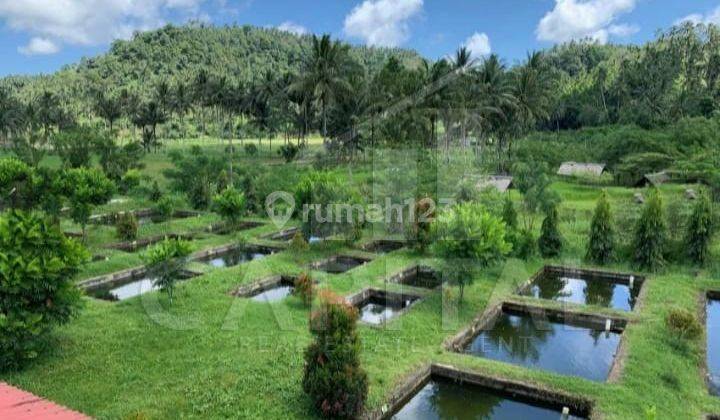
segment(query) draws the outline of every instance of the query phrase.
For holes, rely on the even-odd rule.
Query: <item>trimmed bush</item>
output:
[[[710,245],[713,233],[713,220],[712,205],[707,194],[702,194],[694,205],[692,214],[689,221],[685,241],[685,245],[689,258],[694,262],[698,264],[703,264],[708,260],[710,252]]]
[[[505,223],[508,229],[516,229],[518,226],[518,217],[516,209],[514,204],[508,192],[505,198],[503,206],[502,215],[502,219]]]
[[[702,326],[695,315],[691,312],[683,309],[672,309],[666,314],[665,323],[670,332],[679,338],[693,340],[699,337],[702,333]]]
[[[313,281],[309,274],[303,273],[295,279],[294,286],[294,294],[299,297],[306,306],[310,306],[312,303],[314,295],[314,286]]]
[[[191,252],[191,248],[189,242],[183,240],[171,239],[167,239],[149,249],[142,257],[147,266],[147,270],[150,276],[155,278],[154,285],[159,287],[163,292],[167,293],[171,304],[172,302],[175,285],[186,265],[187,259]]]
[[[138,230],[138,222],[136,216],[130,212],[126,212],[118,215],[116,219],[116,235],[119,239],[127,241],[133,240],[137,238]]]
[[[149,193],[149,199],[154,202],[158,201],[163,197],[163,193],[159,186],[158,182],[155,180],[153,183]]]
[[[651,194],[643,209],[641,216],[635,228],[635,239],[634,243],[635,257],[635,261],[642,269],[655,270],[665,264],[664,254],[667,243],[667,229],[663,213],[662,200],[657,190],[654,190]]]
[[[243,193],[234,189],[229,187],[221,193],[216,195],[213,200],[213,208],[231,228],[237,226],[243,215],[245,210],[245,197]]]
[[[563,239],[559,230],[558,211],[556,205],[550,205],[546,210],[546,216],[542,223],[541,234],[538,240],[538,247],[542,256],[546,258],[551,258],[559,256],[562,250],[563,243]]]
[[[309,248],[309,243],[305,239],[301,231],[299,229],[293,236],[289,245],[289,249],[294,252],[298,252],[307,251]]]
[[[405,230],[405,236],[409,243],[418,251],[424,253],[430,247],[432,240],[431,226],[436,216],[434,209],[434,202],[429,196],[415,201],[414,217],[407,226]]]
[[[37,357],[47,342],[43,339],[56,326],[67,323],[77,312],[80,306],[80,293],[72,281],[82,264],[88,257],[87,252],[76,242],[65,237],[57,226],[50,223],[36,214],[12,210],[0,217],[0,372],[20,368],[28,361]]]
[[[286,163],[289,163],[295,160],[300,151],[299,147],[291,143],[279,147],[278,154],[283,157]]]
[[[615,246],[615,238],[610,205],[606,191],[604,191],[598,202],[592,219],[586,258],[590,261],[600,264],[607,264],[614,258]]]
[[[303,389],[312,400],[314,406],[323,417],[347,419],[357,418],[363,410],[368,391],[368,380],[367,375],[360,365],[360,357],[361,343],[356,327],[358,311],[338,297],[328,292],[321,294],[319,306],[311,315],[310,328],[314,340],[305,351],[305,366],[303,380]]]
[[[162,221],[169,220],[173,215],[176,209],[177,205],[177,201],[174,197],[166,195],[156,202],[154,208],[154,212],[157,218]]]

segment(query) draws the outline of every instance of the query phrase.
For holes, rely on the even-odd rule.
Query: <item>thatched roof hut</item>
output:
[[[479,190],[483,190],[492,187],[496,188],[499,192],[503,193],[512,187],[513,177],[510,176],[493,175],[480,178],[476,185]]]

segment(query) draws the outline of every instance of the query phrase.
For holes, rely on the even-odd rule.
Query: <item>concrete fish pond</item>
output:
[[[260,238],[275,241],[290,241],[294,237],[296,233],[300,231],[298,228],[290,228],[278,232],[274,232],[263,236]]]
[[[377,417],[402,420],[419,419],[530,419],[535,420],[584,419],[589,417],[591,407],[589,402],[571,396],[546,390],[536,389],[526,384],[487,377],[469,372],[460,371],[450,366],[434,365],[412,378],[400,388],[392,400],[387,412]]]
[[[413,287],[429,289],[434,289],[442,285],[442,274],[427,266],[416,265],[406,269],[394,275],[387,279],[387,282],[401,284]]]
[[[451,345],[452,350],[474,356],[486,358],[531,368],[546,370],[565,375],[576,376],[595,381],[605,381],[611,373],[620,344],[626,321],[621,319],[610,319],[589,314],[571,313],[505,303],[481,319],[477,324],[458,335]]]
[[[234,297],[247,298],[260,302],[276,302],[284,299],[293,294],[296,277],[292,276],[278,275],[262,279],[251,284],[242,286],[231,293]]]
[[[362,249],[368,252],[379,254],[384,254],[392,252],[401,249],[405,246],[405,243],[401,241],[395,240],[380,239],[371,242],[363,246]]]
[[[219,248],[198,260],[217,268],[226,267],[232,267],[247,262],[266,257],[282,250],[281,248],[277,248],[257,245],[237,245],[224,248]]]
[[[180,219],[199,216],[201,213],[194,211],[180,210],[173,212],[172,216],[166,219],[160,216],[160,215],[155,209],[143,209],[130,212],[130,213],[134,214],[139,225],[163,222],[174,219]],[[109,225],[114,225],[117,221],[118,216],[126,213],[122,212],[119,212],[117,213],[95,215],[91,216],[90,223],[94,224]]]
[[[710,392],[712,395],[720,397],[720,291],[708,293],[706,309],[707,348],[708,382]]]
[[[313,270],[322,271],[333,274],[338,274],[343,273],[371,261],[370,258],[351,256],[337,255],[329,258],[314,262],[309,265],[309,268]]]
[[[546,266],[530,279],[528,283],[520,289],[519,294],[525,296],[548,300],[585,305],[592,305],[626,311],[632,311],[637,301],[645,279],[640,276],[628,274],[620,274],[598,271],[552,266]]]
[[[361,292],[347,298],[348,303],[358,308],[360,315],[360,321],[374,325],[381,325],[387,322],[387,321],[400,315],[421,299],[421,296],[413,294],[397,293],[376,289],[366,289]]]
[[[104,248],[118,250],[131,253],[136,252],[163,241],[167,239],[177,239],[190,240],[194,238],[194,235],[190,234],[173,234],[160,235],[139,239],[135,241],[122,242],[108,245]]]
[[[80,283],[80,287],[85,290],[87,294],[98,299],[113,301],[120,301],[132,298],[159,289],[154,283],[155,279],[148,276],[147,270],[143,267],[109,275],[99,278],[90,280]],[[178,280],[188,280],[200,274],[185,270],[180,276]]]

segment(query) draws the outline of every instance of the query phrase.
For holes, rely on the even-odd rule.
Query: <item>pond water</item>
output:
[[[314,268],[317,270],[322,271],[333,274],[338,274],[346,272],[350,270],[363,264],[366,261],[351,257],[344,257],[340,257],[334,258]]]
[[[214,267],[232,267],[247,262],[263,258],[268,255],[273,254],[271,250],[262,248],[256,249],[251,249],[237,248],[220,255],[204,261],[206,263]]]
[[[294,286],[284,284],[280,284],[272,288],[266,290],[250,298],[254,301],[265,302],[274,302],[279,301],[286,298],[291,295],[294,291]]]
[[[707,357],[708,369],[710,377],[710,390],[711,394],[720,397],[720,300],[716,299],[712,299],[708,301],[707,310]]]
[[[90,295],[100,299],[114,301],[121,301],[147,293],[159,289],[154,283],[155,279],[147,277],[130,281],[122,285],[110,288],[98,289],[89,292]]]
[[[399,283],[413,287],[426,288],[430,288],[430,289],[438,287],[442,282],[439,274],[430,270],[417,269],[412,271],[411,273],[398,281]]]
[[[379,254],[384,254],[392,252],[400,249],[404,247],[403,243],[398,241],[384,240],[379,240],[368,244],[365,248],[366,251]]]
[[[404,420],[419,419],[423,420],[446,419],[502,419],[557,420],[561,418],[561,410],[520,399],[476,386],[459,384],[446,379],[431,379],[392,419]],[[582,418],[571,415],[566,419],[578,419]]]
[[[606,279],[574,274],[569,275],[558,272],[549,271],[537,278],[527,290],[521,294],[537,298],[569,303],[593,305],[627,311],[631,311],[635,304],[642,284],[636,281],[632,290],[628,285]]]
[[[577,376],[596,381],[604,381],[608,375],[622,335],[613,331],[607,332],[598,328],[570,325],[553,320],[535,319],[528,314],[503,311],[489,331],[483,331],[471,341],[464,351],[468,354],[523,366],[551,371],[561,374]]]
[[[402,300],[386,299],[374,296],[360,304],[360,315],[361,321],[371,324],[379,325],[394,317],[404,309],[410,306],[414,300],[410,299]]]

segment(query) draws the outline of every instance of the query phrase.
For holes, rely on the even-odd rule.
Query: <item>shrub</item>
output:
[[[708,259],[710,251],[710,245],[713,233],[713,220],[712,205],[707,194],[702,194],[694,205],[692,214],[689,221],[685,242],[685,246],[689,257],[693,262],[700,264],[704,264]]]
[[[119,239],[128,241],[133,240],[137,238],[138,228],[138,222],[136,216],[130,212],[118,214],[116,221],[116,235]]]
[[[301,231],[299,229],[293,236],[290,243],[289,249],[294,252],[300,252],[305,251],[309,249],[309,244],[305,239]]]
[[[457,192],[455,196],[456,201],[460,203],[478,201],[479,197],[479,192],[476,184],[468,180],[464,180],[459,184]]]
[[[281,146],[278,151],[278,154],[283,157],[286,163],[290,163],[296,158],[299,153],[300,149],[295,145],[289,142],[288,144]]]
[[[121,193],[125,194],[134,188],[140,185],[140,183],[142,176],[139,170],[135,169],[130,169],[124,174],[118,184],[118,188]]]
[[[558,211],[556,205],[551,205],[546,210],[546,216],[542,223],[541,234],[538,240],[538,247],[542,256],[546,258],[550,258],[559,256],[562,250],[563,240],[559,231],[558,220]]]
[[[85,238],[86,228],[94,206],[105,204],[112,196],[115,190],[115,185],[106,177],[104,173],[96,169],[78,168],[65,171],[62,176],[63,180],[63,195],[68,198],[70,209],[70,215],[73,221],[74,221],[82,226],[83,238]]]
[[[160,288],[163,292],[167,293],[170,301],[172,303],[175,285],[187,262],[187,258],[191,252],[191,248],[189,242],[175,239],[166,239],[148,250],[142,257],[147,266],[147,270],[150,276],[155,278],[154,285]]]
[[[296,217],[301,219],[303,232],[306,237],[314,236],[323,237],[331,236],[336,234],[351,235],[356,224],[362,222],[358,219],[362,216],[361,205],[357,203],[359,199],[333,174],[328,172],[311,172],[301,178],[295,188]],[[326,218],[328,209],[333,207],[338,209],[339,213],[330,218]],[[337,203],[342,203],[346,209],[339,209]],[[305,205],[309,206],[305,212]]]
[[[318,309],[311,314],[310,329],[314,339],[305,352],[305,366],[303,380],[303,389],[308,394],[317,410],[326,418],[357,418],[361,413],[367,397],[368,387],[367,375],[360,365],[360,357],[361,343],[356,328],[358,313],[356,309],[337,297],[328,293],[321,296]]]
[[[20,368],[28,361],[37,357],[45,342],[44,337],[56,326],[68,322],[80,307],[80,293],[72,281],[82,262],[88,258],[86,251],[76,242],[65,237],[58,227],[46,221],[37,214],[11,210],[0,217],[0,371]]]
[[[415,201],[414,218],[410,222],[405,231],[406,240],[417,250],[424,253],[432,243],[432,239],[431,226],[436,217],[434,201],[429,196]]]
[[[677,337],[692,340],[698,338],[702,333],[702,326],[695,315],[691,312],[683,309],[676,308],[669,311],[666,316],[665,321],[667,328]]]
[[[158,181],[154,180],[148,196],[151,201],[156,202],[158,201],[163,197],[163,193],[159,186]]]
[[[247,155],[253,157],[257,155],[258,154],[258,150],[257,146],[253,143],[248,143],[244,145],[244,150]]]
[[[432,232],[434,240],[434,249],[437,254],[445,259],[446,269],[450,282],[458,285],[460,289],[459,300],[462,301],[465,284],[472,283],[475,266],[485,267],[501,260],[511,250],[511,246],[506,240],[506,230],[504,222],[492,215],[481,205],[477,203],[464,203],[455,206],[441,213],[432,225]]]
[[[662,201],[657,190],[653,190],[643,210],[635,229],[635,239],[634,243],[635,255],[635,260],[642,269],[654,270],[664,264],[664,253],[666,245],[666,229],[665,220],[663,214]]]
[[[537,251],[537,245],[538,243],[532,231],[525,229],[521,229],[511,236],[513,247],[513,255],[519,258],[527,260],[536,255]]]
[[[518,226],[518,219],[517,212],[515,208],[514,204],[509,194],[507,194],[504,201],[502,213],[502,219],[505,223],[508,229],[516,229]]]
[[[600,264],[605,264],[611,261],[614,256],[615,244],[614,229],[612,223],[611,209],[606,190],[604,191],[598,202],[592,219],[588,246],[586,258],[591,261]]]
[[[294,285],[294,294],[298,296],[306,306],[310,306],[312,302],[314,295],[314,286],[312,278],[306,273],[299,275],[295,280]]]
[[[213,208],[231,228],[237,226],[245,210],[245,197],[243,193],[232,188],[227,188],[221,193],[216,195],[213,200]]]
[[[154,208],[153,208],[155,216],[160,220],[166,220],[170,219],[173,215],[177,207],[177,199],[171,196],[164,196],[156,202]]]
[[[31,194],[32,186],[32,170],[27,164],[20,160],[15,158],[4,158],[0,160],[0,205],[7,205],[12,208],[29,208],[31,204],[25,199]]]

